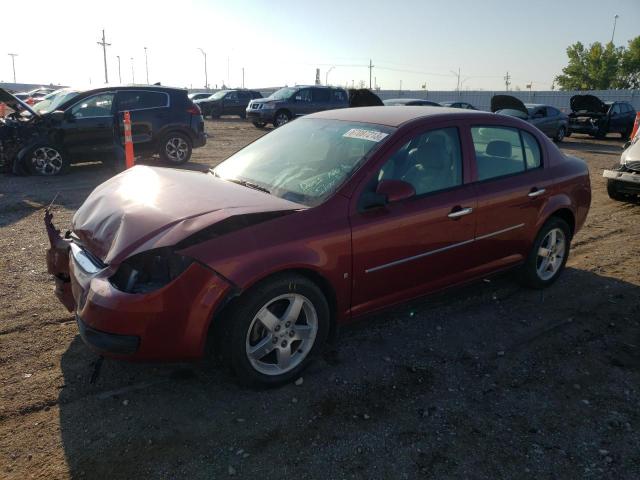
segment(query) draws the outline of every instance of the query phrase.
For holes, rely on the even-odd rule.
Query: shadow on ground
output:
[[[274,478],[285,475],[301,478],[638,478],[640,467],[640,324],[640,286],[569,268],[554,286],[542,292],[520,289],[508,275],[407,304],[344,328],[336,344],[304,374],[304,384],[263,391],[242,390],[222,369],[206,362],[190,365],[147,365],[105,360],[94,384],[90,383],[96,359],[76,336],[61,359],[65,385],[59,397],[61,438],[72,478],[218,478],[232,474],[242,478]]]

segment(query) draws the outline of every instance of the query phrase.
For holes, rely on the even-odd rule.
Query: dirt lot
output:
[[[612,202],[605,193],[602,170],[619,160],[621,140],[568,139],[561,148],[584,158],[590,165],[594,197],[587,224],[576,237],[566,273],[553,287],[541,293],[522,289],[507,275],[391,310],[343,329],[338,342],[305,373],[303,384],[265,391],[240,389],[224,371],[208,362],[185,365],[142,365],[106,360],[93,384],[96,358],[80,341],[73,318],[54,298],[44,259],[47,239],[42,224],[43,209],[59,191],[55,212],[58,225],[66,225],[89,191],[111,174],[100,165],[75,166],[66,177],[52,179],[0,177],[0,478],[227,478],[380,478],[557,479],[583,478],[640,479],[640,205]],[[232,119],[206,123],[213,140],[195,153],[192,168],[209,167],[263,133],[249,125]]]

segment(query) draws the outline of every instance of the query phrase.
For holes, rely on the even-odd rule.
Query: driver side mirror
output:
[[[416,194],[414,187],[408,182],[401,180],[383,180],[379,182],[375,192],[368,192],[364,194],[359,205],[361,210],[367,210],[375,208],[384,207],[387,203],[395,202],[411,198]]]
[[[58,110],[54,111],[49,114],[49,118],[53,121],[57,123],[62,123],[65,119],[65,112],[61,110]]]

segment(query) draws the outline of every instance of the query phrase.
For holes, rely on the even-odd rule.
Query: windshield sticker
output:
[[[342,137],[349,138],[361,139],[375,142],[379,142],[389,135],[380,131],[352,128],[345,133]]]

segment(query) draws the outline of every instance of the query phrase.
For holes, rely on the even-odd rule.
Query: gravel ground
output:
[[[196,364],[148,365],[106,360],[92,383],[97,357],[82,344],[72,317],[54,297],[44,258],[47,241],[42,222],[43,209],[58,192],[55,211],[58,226],[68,224],[73,213],[92,189],[111,174],[99,164],[75,166],[67,176],[52,179],[3,176],[0,186],[0,478],[248,478],[371,479],[454,478],[477,479],[638,479],[640,470],[640,205],[611,202],[606,194],[601,171],[618,161],[621,150],[618,137],[602,141],[571,137],[561,148],[586,160],[592,173],[593,203],[585,228],[576,236],[566,272],[554,286],[542,292],[520,289],[509,274],[408,304],[344,327],[337,342],[304,374],[303,381],[276,390],[256,391],[239,388],[224,370],[206,360]],[[213,138],[205,148],[196,150],[190,168],[207,168],[265,132],[238,120],[206,121]]]

